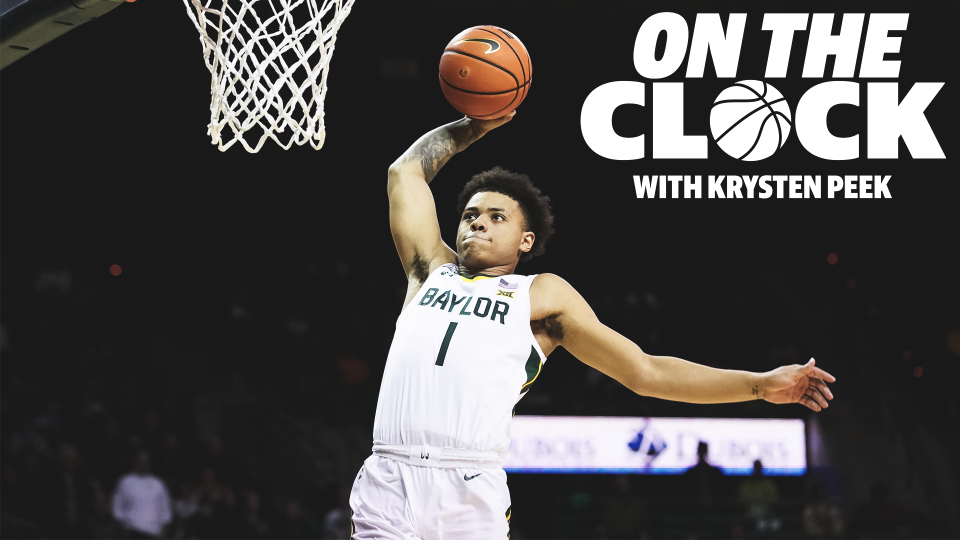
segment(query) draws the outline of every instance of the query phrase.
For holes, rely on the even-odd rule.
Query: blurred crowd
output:
[[[545,538],[637,539],[678,538],[690,540],[716,539],[779,538],[834,539],[849,538],[924,538],[916,532],[915,519],[896,499],[884,482],[875,483],[868,500],[852,500],[829,494],[828,484],[816,471],[801,477],[766,476],[760,461],[756,461],[753,474],[746,476],[728,476],[710,463],[708,446],[703,442],[698,450],[699,462],[679,476],[531,475],[510,475],[516,520],[526,512],[536,517],[527,519],[522,528],[513,527],[511,537],[520,539]]]
[[[3,317],[0,335],[3,373],[0,400],[0,536],[7,538],[347,538],[350,524],[344,491],[336,486],[278,485],[264,477],[261,468],[236,454],[215,432],[199,430],[196,418],[196,389],[182,385],[158,368],[147,341],[157,325],[132,309],[118,294],[75,278],[68,268],[54,264],[23,272],[3,261]]]
[[[140,279],[162,287],[126,286],[123,281],[138,278],[79,272],[51,257],[2,261],[2,394],[0,398],[2,481],[0,537],[11,538],[347,538],[349,529],[348,484],[356,470],[341,471],[336,479],[318,480],[304,469],[302,477],[282,478],[265,464],[284,442],[268,441],[262,455],[253,457],[246,443],[224,437],[210,418],[213,387],[235,385],[234,393],[268,396],[284,415],[320,426],[342,426],[369,433],[383,365],[404,291],[403,279],[369,279],[377,271],[349,258],[328,265],[292,255],[270,273],[284,275],[283,282],[265,279],[256,266],[225,279]],[[703,446],[700,463],[685,475],[669,477],[594,477],[510,475],[515,508],[514,539],[577,534],[599,538],[683,537],[688,538],[754,537],[877,538],[903,536],[909,517],[885,484],[877,484],[867,501],[849,501],[815,474],[801,479],[764,476],[760,463],[753,477],[727,477],[709,463],[709,450]],[[718,277],[727,284],[709,299],[663,294],[636,281],[623,290],[599,282],[584,288],[600,318],[650,351],[688,356],[711,365],[761,370],[800,360],[797,343],[774,307],[761,314],[749,307],[764,302],[762,290],[736,284],[736,275]],[[531,393],[518,406],[518,414],[600,414],[685,416],[690,405],[640,399],[608,378],[557,351]],[[724,410],[742,416],[797,413],[781,408],[755,409],[756,403]],[[685,333],[683,321],[698,317],[721,321],[695,337]]]
[[[12,538],[344,538],[349,527],[342,508],[330,509],[322,522],[305,511],[296,496],[270,501],[271,486],[245,475],[231,463],[217,438],[211,438],[200,448],[185,448],[176,434],[169,432],[152,441],[150,435],[160,435],[155,415],[148,415],[142,430],[121,431],[114,420],[104,420],[102,429],[83,438],[78,446],[64,441],[51,448],[47,438],[31,421],[8,435],[2,477],[2,537]]]

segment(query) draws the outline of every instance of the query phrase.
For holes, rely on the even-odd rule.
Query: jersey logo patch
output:
[[[497,286],[498,287],[497,291],[496,296],[502,296],[514,299],[513,293],[518,289],[519,283],[511,283],[502,278],[501,278]]]
[[[473,479],[482,474],[483,473],[478,473],[472,476],[469,476],[469,478],[465,472],[464,476],[464,480],[467,481],[469,481]]]

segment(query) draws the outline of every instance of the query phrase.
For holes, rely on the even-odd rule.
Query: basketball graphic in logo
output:
[[[729,155],[739,160],[756,161],[766,159],[783,146],[790,132],[792,117],[788,103],[779,91],[763,81],[745,80],[737,83],[721,92],[715,100],[710,116],[710,126],[713,137],[720,148]]]

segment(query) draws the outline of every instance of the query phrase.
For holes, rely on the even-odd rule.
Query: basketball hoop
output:
[[[239,141],[248,152],[257,153],[269,137],[284,149],[308,143],[315,149],[321,149],[325,138],[323,103],[327,87],[326,83],[338,29],[349,14],[355,0],[184,0],[187,10],[199,32],[206,65],[211,74],[211,118],[207,129],[213,143],[223,152]],[[254,147],[245,138],[254,139],[260,135]]]

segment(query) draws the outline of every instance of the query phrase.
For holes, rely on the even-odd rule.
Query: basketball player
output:
[[[538,375],[549,354],[560,345],[588,365],[613,378],[640,395],[693,403],[723,403],[762,399],[774,403],[799,403],[819,412],[833,396],[826,383],[836,379],[810,362],[761,373],[717,369],[670,357],[648,355],[630,341],[601,323],[590,307],[571,285],[556,275],[525,276],[514,273],[519,261],[543,252],[543,245],[553,231],[549,200],[523,176],[495,168],[469,180],[460,197],[461,216],[454,250],[442,242],[434,201],[428,185],[447,161],[491,130],[512,120],[514,113],[496,120],[482,121],[465,118],[425,134],[389,168],[388,179],[391,230],[409,285],[384,372],[375,419],[373,453],[358,473],[350,498],[354,539],[505,539],[509,534],[510,498],[499,456],[509,448],[512,411]]]

